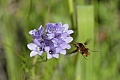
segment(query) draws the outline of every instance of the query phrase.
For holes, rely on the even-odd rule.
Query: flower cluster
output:
[[[63,24],[60,22],[58,23],[47,23],[46,25],[46,29],[45,31],[43,27],[42,26],[42,24],[38,29],[38,30],[35,29],[30,31],[29,33],[32,37],[33,39],[33,43],[30,43],[26,46],[31,50],[30,57],[32,57],[38,54],[39,55],[41,56],[43,52],[47,52],[47,59],[51,59],[52,57],[59,58],[59,54],[61,54],[65,55],[66,53],[66,49],[70,49],[72,47],[68,44],[74,39],[69,35],[71,34],[75,31],[71,30],[68,30],[69,26],[68,24],[61,25]]]

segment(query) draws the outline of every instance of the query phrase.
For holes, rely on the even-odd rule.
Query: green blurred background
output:
[[[0,80],[120,80],[120,24],[120,0],[0,0]],[[85,42],[85,40],[91,38],[91,41],[88,46],[91,50],[96,50],[100,52],[90,52],[90,56],[87,57],[88,60],[84,59],[82,55],[79,52],[78,54],[74,56],[68,57],[62,55],[61,54],[59,59],[52,58],[46,62],[40,62],[40,60],[39,56],[37,56],[30,58],[30,50],[25,46],[32,41],[32,40],[31,36],[27,33],[32,29],[36,29],[41,25],[46,26],[44,25],[48,22],[53,22],[55,23],[62,22],[63,24],[68,23],[70,27],[69,28],[74,30],[74,34],[71,36],[75,37],[73,42]],[[74,49],[73,45],[70,51],[69,49],[68,52],[74,50]]]

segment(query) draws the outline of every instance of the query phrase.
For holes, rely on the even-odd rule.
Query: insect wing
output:
[[[91,40],[92,39],[87,39],[84,43],[84,45],[88,45],[88,44]]]

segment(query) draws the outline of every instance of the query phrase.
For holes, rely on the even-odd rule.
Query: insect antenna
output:
[[[90,51],[94,52],[98,52],[100,51],[95,51],[91,50]]]

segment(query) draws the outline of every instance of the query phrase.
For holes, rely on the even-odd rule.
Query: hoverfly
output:
[[[89,51],[91,49],[87,48],[88,42],[89,44],[90,39],[87,40],[83,43],[78,43],[72,44],[77,48],[75,50],[68,54],[72,54],[70,55],[77,53],[78,51],[82,54],[85,59],[86,59],[86,57],[90,54]],[[94,52],[98,52],[96,51],[91,51]]]

